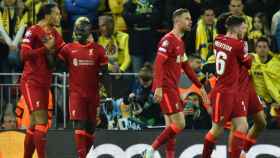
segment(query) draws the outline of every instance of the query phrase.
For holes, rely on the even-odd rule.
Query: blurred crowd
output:
[[[163,126],[163,119],[159,107],[153,100],[153,94],[151,90],[153,69],[152,64],[156,54],[157,43],[162,36],[172,28],[171,14],[177,8],[187,8],[191,11],[193,27],[191,32],[187,32],[183,38],[185,42],[187,54],[191,65],[208,91],[215,85],[215,60],[213,46],[213,40],[217,35],[216,22],[219,15],[227,13],[244,17],[248,26],[247,37],[249,52],[253,54],[255,58],[250,73],[253,79],[257,92],[264,104],[269,124],[267,128],[280,128],[280,83],[279,79],[280,61],[280,3],[276,0],[225,0],[217,2],[213,0],[97,0],[0,0],[0,73],[11,72],[21,72],[22,68],[19,55],[19,47],[24,33],[27,27],[36,23],[36,15],[43,3],[52,2],[58,3],[61,9],[62,19],[61,26],[56,28],[63,36],[66,42],[72,41],[73,24],[78,17],[85,16],[89,18],[93,26],[92,33],[95,41],[104,47],[109,58],[109,71],[115,73],[122,73],[131,72],[138,73],[137,77],[114,76],[112,84],[128,85],[120,96],[111,96],[104,89],[101,93],[102,101],[100,108],[99,127],[110,129],[139,129],[151,126]],[[202,103],[199,91],[191,82],[187,76],[183,75],[179,86],[185,106],[184,112],[187,119],[187,128],[202,129],[211,127],[210,117],[207,113],[206,108]],[[2,117],[4,127],[9,126],[6,122],[16,122],[13,118],[13,108],[6,108],[7,117]],[[0,83],[15,83],[19,81],[9,76],[0,76]],[[62,63],[55,71],[60,72],[67,71]],[[1,94],[4,98],[8,95],[4,89]]]

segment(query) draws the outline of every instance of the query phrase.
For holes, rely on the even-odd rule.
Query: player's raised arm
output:
[[[42,47],[34,49],[32,45],[36,39],[36,35],[35,31],[31,28],[25,33],[25,36],[21,45],[21,50],[20,54],[21,56],[21,60],[24,61],[29,59],[35,56],[37,56],[41,54],[45,54],[48,50],[49,48],[45,47],[47,46],[42,46]]]
[[[248,53],[248,46],[247,42],[241,42],[240,47],[240,51],[236,51],[241,53],[238,54],[238,58],[243,65],[249,69],[250,69],[254,57]]]

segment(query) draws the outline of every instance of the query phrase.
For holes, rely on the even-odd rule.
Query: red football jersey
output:
[[[181,70],[183,69],[190,79],[199,87],[201,87],[201,85],[194,72],[189,65],[187,61],[187,57],[185,53],[185,48],[184,43],[181,38],[176,37],[172,32],[170,32],[165,35],[160,41],[158,47],[157,55],[154,66],[154,76],[153,89],[158,88],[156,87],[167,88],[178,88],[178,85],[181,74]]]
[[[27,81],[31,84],[34,84],[38,86],[50,86],[52,78],[52,70],[48,69],[47,62],[45,54],[47,50],[44,46],[42,41],[44,41],[45,40],[47,36],[53,36],[55,39],[56,46],[56,50],[58,50],[63,47],[64,43],[65,44],[62,38],[59,34],[55,29],[52,29],[50,33],[46,33],[43,29],[43,28],[38,25],[33,25],[33,26],[29,28],[25,34],[22,45],[21,46],[21,58],[24,64],[24,67],[22,77],[22,81]]]
[[[214,44],[214,48],[216,59],[216,72],[218,76],[216,85],[214,89],[223,92],[237,92],[239,87],[240,75],[242,63],[245,66],[248,61],[247,54],[248,56],[247,49],[248,51],[247,45],[244,41],[231,38],[227,37],[223,35],[219,35],[221,36],[216,37]]]
[[[76,42],[72,43],[70,43],[65,45],[61,50],[59,54],[59,55],[66,63],[67,64],[70,76],[69,77],[70,88],[70,92],[76,92],[80,94],[85,97],[89,95],[95,94],[95,96],[98,92],[99,76],[98,74],[100,70],[100,66],[109,64],[108,63],[108,59],[106,55],[105,56],[105,51],[103,47],[95,43],[89,43],[86,45],[82,45]]]

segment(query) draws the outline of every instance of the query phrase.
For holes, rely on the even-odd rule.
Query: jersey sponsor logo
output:
[[[77,53],[79,51],[77,50],[72,50],[71,53]]]
[[[74,58],[73,61],[73,65],[76,66],[93,66],[94,65],[94,61],[92,60],[85,60]]]

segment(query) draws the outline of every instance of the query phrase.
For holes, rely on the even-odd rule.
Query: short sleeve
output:
[[[102,46],[98,46],[98,50],[99,64],[101,66],[109,64],[108,63],[108,58],[106,54],[105,55],[105,50]]]
[[[168,53],[172,51],[172,44],[171,44],[172,42],[170,38],[164,37],[166,38],[164,38],[159,42],[158,47],[157,53],[160,54],[167,56],[168,56]]]

